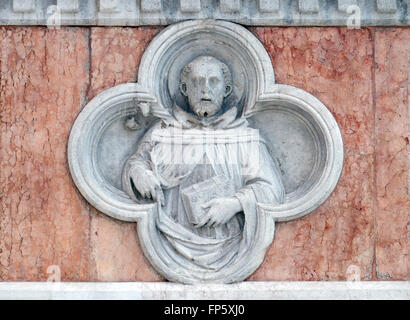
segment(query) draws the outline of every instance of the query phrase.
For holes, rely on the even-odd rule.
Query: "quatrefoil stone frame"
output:
[[[142,101],[158,112],[172,107],[173,99],[178,99],[177,84],[181,68],[194,57],[205,54],[213,55],[228,64],[233,74],[235,95],[242,106],[242,116],[248,118],[251,126],[261,129],[272,143],[272,150],[276,150],[282,157],[285,184],[287,188],[285,203],[280,205],[258,204],[258,213],[261,218],[252,251],[248,257],[217,273],[205,276],[200,282],[222,282],[226,283],[242,281],[256,270],[263,260],[267,249],[273,240],[275,223],[299,218],[313,211],[327,199],[336,186],[343,166],[343,143],[338,125],[330,112],[323,103],[306,91],[287,85],[275,83],[274,71],[269,56],[260,41],[244,27],[230,22],[213,20],[194,20],[178,23],[167,27],[154,38],[143,55],[138,72],[138,82],[118,85],[102,92],[89,102],[78,116],[71,130],[68,147],[68,162],[74,183],[89,203],[104,214],[120,220],[138,223],[138,236],[145,255],[158,272],[171,281],[186,283],[198,282],[188,271],[177,268],[172,264],[172,257],[167,257],[161,248],[152,214],[156,204],[136,204],[122,190],[116,177],[140,136],[120,126],[127,117],[144,117],[139,112],[136,102]],[[155,113],[147,117],[155,118]]]

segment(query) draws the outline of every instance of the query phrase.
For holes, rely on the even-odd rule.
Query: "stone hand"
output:
[[[155,176],[152,171],[148,170],[144,170],[143,172],[138,172],[138,170],[131,175],[132,180],[136,189],[140,193],[143,198],[151,198],[155,201],[160,201],[163,206],[164,204],[164,197],[162,189],[159,180]]]
[[[205,226],[210,227],[214,227],[223,224],[227,223],[233,216],[243,210],[240,202],[237,198],[234,197],[230,198],[220,198],[214,199],[206,203],[201,206],[203,210],[209,210],[207,215],[205,216],[203,220],[199,222],[196,226],[197,228]]]

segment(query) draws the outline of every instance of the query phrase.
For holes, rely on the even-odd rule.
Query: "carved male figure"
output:
[[[226,64],[211,56],[199,56],[192,61],[182,70],[179,88],[188,101],[189,110],[185,110],[175,104],[170,112],[149,129],[138,144],[136,152],[128,159],[123,171],[123,187],[132,199],[140,203],[157,202],[156,222],[158,238],[166,252],[178,252],[178,263],[185,270],[194,270],[199,279],[201,272],[213,272],[228,266],[245,255],[250,248],[256,229],[258,218],[257,203],[280,204],[284,199],[284,190],[279,171],[263,140],[255,129],[249,128],[246,119],[238,114],[238,108],[232,107],[227,110],[223,100],[232,93],[233,85],[231,73]],[[209,199],[210,189],[213,190],[214,199]]]

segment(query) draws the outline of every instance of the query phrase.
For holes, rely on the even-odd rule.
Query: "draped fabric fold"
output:
[[[145,202],[132,185],[132,178],[141,177],[149,171],[159,179],[165,196],[164,206],[159,205],[156,214],[156,223],[164,250],[181,266],[200,272],[214,272],[242,258],[252,246],[258,220],[257,203],[280,204],[284,199],[284,190],[278,169],[258,131],[248,127],[246,119],[242,118],[237,119],[237,111],[234,107],[223,114],[203,122],[174,105],[172,116],[162,119],[150,129],[139,143],[137,150],[127,161],[123,171],[123,188],[136,202]],[[225,224],[214,227],[203,227],[197,228],[189,222],[181,195],[181,190],[215,176],[221,176],[229,179],[236,191],[234,195],[240,202],[244,211],[237,214]]]

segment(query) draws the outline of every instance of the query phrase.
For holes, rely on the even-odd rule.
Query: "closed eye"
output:
[[[211,77],[209,81],[210,81],[210,84],[214,86],[215,85],[219,82],[219,79],[216,77]]]

